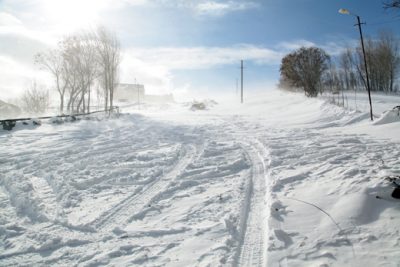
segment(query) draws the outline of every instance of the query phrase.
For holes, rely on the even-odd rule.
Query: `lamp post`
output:
[[[357,20],[357,24],[354,25],[357,25],[359,27],[359,31],[360,35],[362,49],[364,61],[366,78],[366,82],[369,100],[370,108],[370,113],[371,121],[373,121],[373,112],[372,107],[371,94],[369,78],[367,63],[364,45],[362,30],[361,25],[365,23],[361,23],[360,18],[358,15],[352,14],[349,10],[345,9],[339,9],[338,13],[343,14],[355,16]]]

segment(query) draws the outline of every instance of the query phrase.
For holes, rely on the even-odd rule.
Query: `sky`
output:
[[[284,55],[302,46],[319,46],[333,56],[338,55],[343,48],[357,44],[359,37],[354,17],[337,13],[340,8],[347,8],[353,13],[359,15],[366,24],[363,28],[365,35],[374,37],[382,29],[391,30],[400,36],[400,10],[396,12],[383,9],[381,0],[252,0],[245,1],[235,0],[0,0],[0,99],[6,100],[18,97],[35,80],[44,84],[51,89],[50,77],[33,64],[33,58],[36,53],[45,51],[55,46],[61,39],[69,34],[103,25],[116,33],[121,43],[122,57],[120,81],[126,83],[138,82],[145,85],[146,92],[156,94],[172,93],[176,96],[196,96],[206,98],[213,94],[235,95],[237,89],[236,85],[240,77],[240,60],[244,60],[244,91],[266,90],[275,86],[279,78],[279,67],[281,59]]]

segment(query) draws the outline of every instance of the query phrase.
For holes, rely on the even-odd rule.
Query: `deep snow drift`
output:
[[[392,185],[383,177],[400,174],[400,122],[370,124],[367,113],[347,111],[318,99],[307,99],[300,95],[275,90],[252,98],[244,104],[215,104],[207,110],[191,111],[187,105],[174,105],[142,108],[120,118],[106,121],[83,121],[58,125],[46,123],[33,129],[17,129],[10,132],[0,130],[0,265],[43,266],[232,266],[398,266],[400,255],[400,201],[391,198]]]

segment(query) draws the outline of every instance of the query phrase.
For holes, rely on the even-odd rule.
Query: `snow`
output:
[[[369,100],[367,91],[343,91],[345,92],[336,95],[332,95],[328,93],[324,94],[321,98],[328,100],[328,101],[343,104],[343,97],[344,99],[344,106],[350,108],[350,109],[369,113]],[[371,92],[371,98],[374,116],[380,117],[382,113],[392,109],[396,106],[400,105],[400,95],[393,93]]]
[[[368,108],[356,111],[335,106],[322,99],[309,99],[300,94],[270,90],[245,98],[245,104],[210,100],[206,110],[191,111],[189,104],[142,105],[138,111],[135,105],[125,106],[122,112],[130,112],[117,119],[101,120],[86,120],[56,124],[43,120],[41,125],[18,125],[11,131],[0,130],[0,266],[10,266],[213,266],[398,266],[400,255],[400,230],[399,201],[390,197],[393,187],[385,177],[400,174],[400,124],[393,111],[386,112],[373,122],[369,121]],[[389,106],[398,100],[385,97],[379,104]]]
[[[394,109],[384,112],[380,118],[374,122],[375,125],[379,125],[391,123],[400,121],[400,108],[394,108]]]

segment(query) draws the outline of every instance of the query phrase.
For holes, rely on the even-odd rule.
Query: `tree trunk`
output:
[[[112,83],[113,79],[109,79],[111,80],[110,82],[110,86],[109,84],[110,88],[110,113],[112,112],[113,104],[113,99],[114,87]]]
[[[88,100],[87,109],[87,113],[90,113],[90,102],[91,92],[91,88],[89,84],[88,91]]]
[[[109,90],[105,89],[105,110],[109,109],[108,108],[108,91]]]
[[[64,104],[64,94],[60,94],[60,114],[63,114]]]

